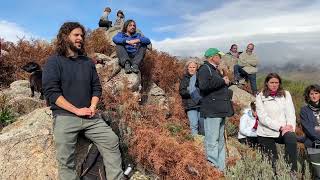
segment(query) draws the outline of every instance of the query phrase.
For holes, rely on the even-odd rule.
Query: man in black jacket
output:
[[[85,136],[92,141],[98,148],[103,158],[104,164],[106,168],[107,179],[114,180],[120,180],[123,176],[121,165],[121,156],[119,148],[119,139],[109,126],[100,118],[96,114],[96,107],[101,95],[102,90],[95,66],[91,60],[85,55],[84,44],[85,30],[83,26],[76,22],[66,22],[61,27],[57,36],[56,54],[49,58],[44,68],[43,73],[42,80],[45,97],[49,99],[54,118],[53,132],[57,153],[57,159],[59,167],[59,180],[72,180],[79,179],[75,169],[75,149],[78,135],[80,131],[84,132]]]
[[[205,118],[204,122],[205,136],[205,143],[206,155],[209,162],[214,166],[220,170],[224,172],[225,164],[225,155],[224,132],[225,118],[233,115],[233,111],[231,103],[230,91],[228,90],[228,86],[230,82],[227,76],[223,77],[217,68],[220,63],[221,59],[222,52],[215,48],[210,48],[205,52],[205,56],[207,60],[198,70],[198,84],[202,97],[200,106],[200,110],[201,116]]]

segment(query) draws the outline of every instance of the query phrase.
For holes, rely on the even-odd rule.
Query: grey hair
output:
[[[185,63],[185,70],[186,74],[188,71],[188,67],[191,63],[195,63],[197,66],[197,71],[199,69],[200,65],[200,64],[197,60],[193,59],[189,60]]]

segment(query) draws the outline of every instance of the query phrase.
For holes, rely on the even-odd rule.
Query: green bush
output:
[[[225,129],[228,137],[236,137],[238,133],[238,126],[237,126],[231,122],[227,120],[226,119]]]
[[[241,179],[245,180],[258,179],[273,179],[284,180],[291,179],[290,174],[290,169],[291,165],[286,162],[284,156],[284,145],[277,145],[278,152],[279,158],[276,163],[277,175],[274,174],[273,169],[270,162],[261,152],[257,150],[253,150],[243,145],[238,145],[238,149],[241,153],[242,157],[240,161],[239,159],[234,166],[227,167],[226,174],[226,179]],[[298,164],[298,172],[296,173],[297,179],[312,179],[309,167],[309,163],[305,160],[299,159]]]
[[[166,125],[166,127],[170,132],[172,136],[175,136],[183,130],[183,127],[180,125],[176,123],[170,123]]]
[[[4,126],[5,126],[13,122],[14,121],[14,117],[8,107],[5,107],[1,109],[0,112],[0,123]]]
[[[6,105],[7,99],[4,95],[0,96],[0,129],[5,126],[13,122],[14,121],[14,117],[12,112],[10,110],[8,106]]]

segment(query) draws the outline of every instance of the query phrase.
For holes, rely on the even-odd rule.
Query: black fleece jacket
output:
[[[200,108],[201,116],[207,118],[207,117],[212,118],[218,118],[229,117],[233,115],[233,110],[231,102],[232,95],[232,91],[228,89],[228,87],[223,79],[222,75],[219,74],[214,66],[207,61],[204,61],[205,64],[200,67],[198,71],[197,78],[200,91],[203,98],[200,101]],[[208,66],[210,70],[209,72]],[[211,70],[211,74],[210,73]]]
[[[200,107],[199,104],[198,104],[192,100],[192,99],[187,88],[188,88],[191,76],[189,73],[186,73],[183,77],[180,83],[179,90],[180,96],[181,94],[183,104],[186,111],[190,110],[197,109]]]
[[[304,106],[303,108],[302,106],[300,113],[301,121],[302,128],[305,134],[305,140],[304,142],[305,146],[309,148],[312,147],[312,143],[317,140],[320,141],[320,133],[315,130],[315,126],[318,126],[318,123],[316,118],[313,113],[313,112],[310,107],[306,106]]]
[[[69,102],[77,108],[90,107],[91,103],[91,99],[93,96],[100,97],[102,92],[101,86],[94,63],[86,56],[79,56],[75,58],[70,58],[62,56],[56,55],[52,55],[48,60],[43,69],[42,82],[45,97],[48,99],[51,106],[51,110],[53,111],[53,115],[70,115],[74,116],[76,115],[59,107],[55,103],[59,96],[62,96]]]

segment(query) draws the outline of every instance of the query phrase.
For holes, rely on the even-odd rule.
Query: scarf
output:
[[[313,102],[309,102],[308,105],[308,106],[313,112],[314,116],[315,116],[318,123],[320,123],[320,103],[317,104]]]
[[[270,91],[270,96],[275,97],[277,95],[277,91]]]

